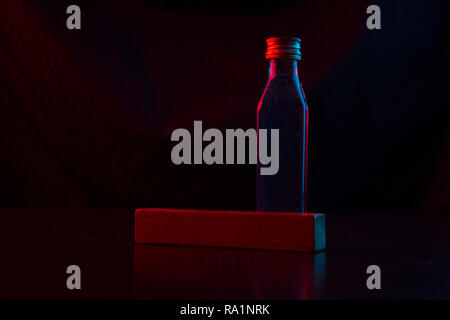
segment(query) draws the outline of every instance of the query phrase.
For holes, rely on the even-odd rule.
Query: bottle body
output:
[[[274,175],[260,175],[260,165],[258,161],[257,182],[257,211],[306,212],[307,172],[308,128],[308,108],[298,75],[297,68],[297,61],[293,59],[271,59],[268,80],[263,94],[259,103],[257,112],[258,146],[260,129],[267,129],[268,133],[272,129],[279,129],[279,171]]]

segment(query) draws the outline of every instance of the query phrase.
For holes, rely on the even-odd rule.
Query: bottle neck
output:
[[[293,59],[270,59],[269,76],[269,80],[277,76],[290,76],[296,78],[298,78],[297,64],[297,60]]]

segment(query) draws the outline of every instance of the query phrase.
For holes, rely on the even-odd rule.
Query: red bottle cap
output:
[[[300,45],[301,39],[294,37],[271,37],[266,40],[267,46],[266,55],[266,59],[288,58],[289,59],[301,60]]]

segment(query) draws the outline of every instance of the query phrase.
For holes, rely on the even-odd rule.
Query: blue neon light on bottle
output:
[[[306,212],[307,190],[307,160],[308,138],[308,108],[303,90],[298,77],[297,64],[301,57],[300,50],[300,39],[292,37],[274,37],[267,39],[266,59],[270,61],[269,74],[265,89],[258,106],[257,117],[258,134],[260,129],[279,129],[279,172],[274,175],[260,175],[259,162],[257,173],[257,211],[286,212]]]

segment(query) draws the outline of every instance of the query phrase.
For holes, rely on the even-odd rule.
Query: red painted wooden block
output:
[[[135,214],[135,243],[201,246],[241,248],[313,252],[325,249],[325,214],[273,213],[230,211],[158,209],[152,208],[150,209],[136,209]]]

